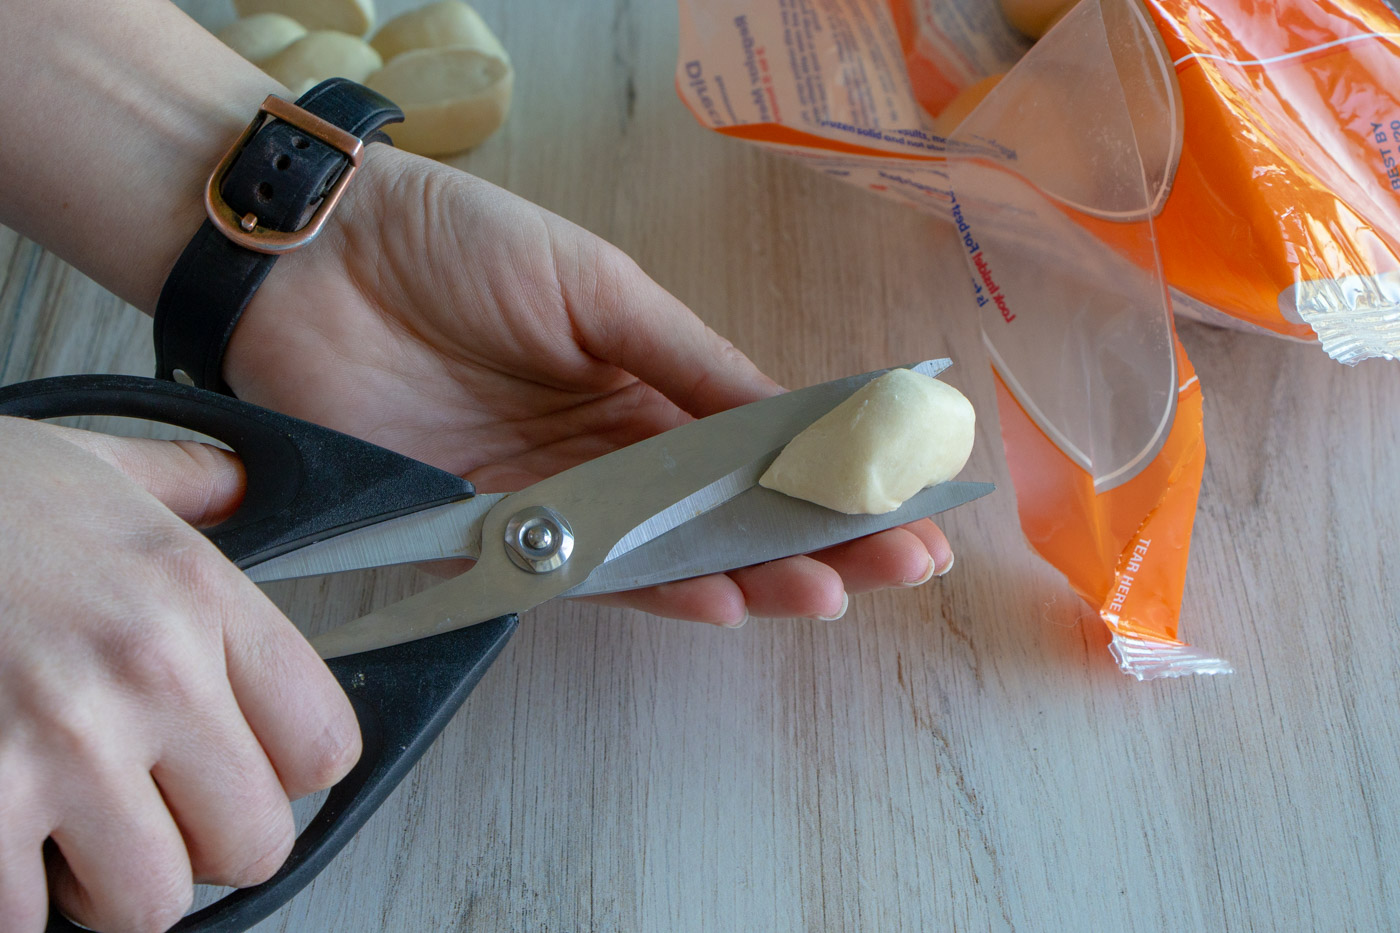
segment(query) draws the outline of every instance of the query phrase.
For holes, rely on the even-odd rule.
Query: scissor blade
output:
[[[994,484],[974,482],[948,482],[924,489],[892,512],[876,515],[849,515],[756,486],[679,528],[602,565],[583,583],[562,595],[572,597],[618,592],[758,564],[784,557],[812,552],[946,511],[993,492]]]
[[[830,410],[866,383],[886,371],[876,371],[815,386],[789,394],[805,396],[813,413],[799,428],[774,439],[778,442],[766,453],[756,453],[751,449],[749,459],[732,472],[717,479],[647,518],[622,537],[609,552],[604,562],[610,561],[720,506],[756,485],[759,478],[794,434]],[[944,358],[922,362],[909,367],[913,371],[934,378],[951,365],[951,360]],[[722,447],[708,453],[710,458],[732,456],[728,450],[736,445],[733,436],[717,438]],[[819,391],[827,397],[818,411]],[[754,404],[761,406],[776,403],[775,399]],[[839,393],[834,402],[829,399],[833,393]],[[744,409],[755,409],[753,404]]]
[[[717,489],[723,479],[774,452],[884,370],[800,389],[691,422],[550,477],[497,503],[481,520],[481,555],[473,570],[402,603],[361,618],[312,640],[324,658],[388,646],[486,621],[507,611],[524,612],[583,583],[626,536],[634,548],[693,517],[697,499]],[[562,566],[545,573],[532,573],[513,564],[505,545],[510,518],[531,507],[551,508],[571,529],[572,554]],[[951,364],[938,359],[912,368],[933,376]],[[713,498],[713,507],[742,490],[733,489]]]
[[[505,494],[483,494],[463,501],[435,507],[345,533],[298,549],[249,568],[246,573],[256,583],[399,564],[479,557],[481,544],[480,527],[482,518]]]
[[[470,571],[313,638],[312,645],[322,657],[328,659],[420,639],[485,622],[535,606],[539,601],[535,580],[522,572],[510,573],[515,568],[503,557],[491,554]]]

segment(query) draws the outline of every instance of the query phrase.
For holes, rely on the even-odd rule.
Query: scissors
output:
[[[60,376],[0,388],[0,414],[42,419],[79,415],[116,415],[176,425],[221,440],[243,459],[247,480],[245,498],[234,516],[204,532],[225,555],[257,582],[408,563],[464,558],[476,561],[468,572],[311,639],[355,707],[363,739],[363,755],[299,836],[285,865],[264,884],[234,891],[176,924],[179,933],[236,933],[257,924],[292,898],[341,850],[434,741],[517,629],[518,614],[552,599],[623,591],[808,553],[951,509],[993,491],[991,483],[949,482],[926,488],[893,512],[880,515],[847,515],[764,488],[757,480],[790,439],[884,370],[800,389],[695,421],[582,464],[512,494],[479,494],[467,480],[361,440],[223,395],[170,382],[123,375]],[[75,933],[81,929],[53,910],[47,933]],[[934,377],[951,363],[946,358],[909,367]]]

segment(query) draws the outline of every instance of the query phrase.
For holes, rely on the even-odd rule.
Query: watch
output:
[[[176,262],[160,293],[153,322],[157,377],[233,395],[221,375],[223,356],[238,320],[279,255],[303,247],[319,234],[361,162],[367,142],[391,142],[380,128],[403,119],[402,111],[384,96],[347,79],[333,78],[318,85],[292,103],[272,95],[265,99],[259,111],[210,176],[203,198],[207,217]]]

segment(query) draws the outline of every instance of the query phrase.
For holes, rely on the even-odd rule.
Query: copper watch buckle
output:
[[[262,104],[258,112],[212,173],[205,190],[204,201],[208,218],[223,235],[238,245],[260,253],[277,255],[295,250],[309,243],[319,234],[362,161],[364,144],[361,139],[292,103],[270,94]],[[267,116],[278,119],[331,147],[348,159],[348,164],[323,198],[307,222],[298,230],[286,232],[261,227],[255,214],[238,215],[224,200],[220,188],[225,175],[253,135],[263,127]]]

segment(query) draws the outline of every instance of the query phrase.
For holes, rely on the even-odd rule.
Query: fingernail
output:
[[[816,616],[815,618],[821,621],[835,621],[841,619],[846,613],[849,607],[849,594],[843,592],[843,601],[837,613],[831,616]]]
[[[736,630],[744,627],[749,620],[750,616],[747,612],[738,620],[731,623],[723,623],[722,626],[727,629]]]
[[[951,552],[947,564],[940,570],[936,571],[937,576],[941,577],[947,574],[952,568],[954,564],[955,556]]]
[[[921,586],[929,581],[935,574],[936,570],[934,561],[930,555],[927,568],[923,575],[919,578],[915,580],[906,582],[903,585],[910,588]]]

